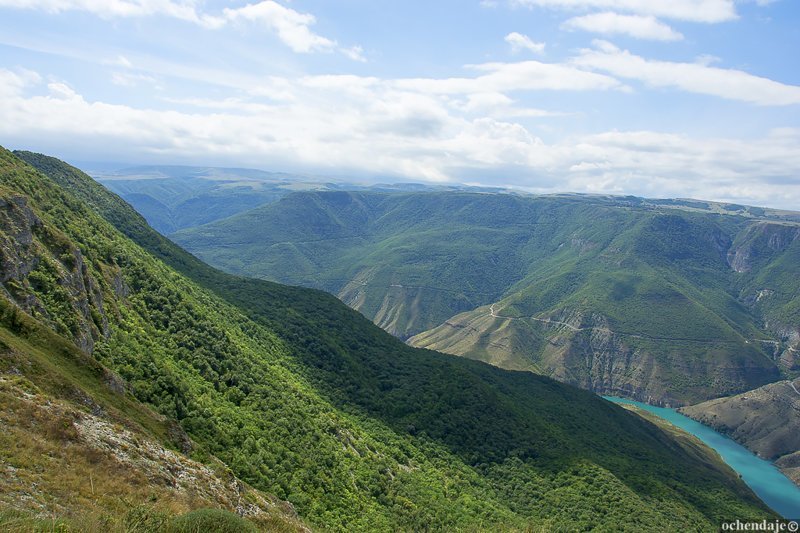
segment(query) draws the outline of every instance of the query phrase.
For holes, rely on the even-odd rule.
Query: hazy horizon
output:
[[[536,193],[568,192],[633,195],[652,198],[691,198],[790,209],[800,207],[800,74],[799,5],[787,0],[480,0],[380,5],[362,0],[231,1],[159,0],[0,0],[0,145],[55,155],[69,161],[124,161],[130,164],[166,164],[258,168],[270,171],[346,177],[522,188]]]

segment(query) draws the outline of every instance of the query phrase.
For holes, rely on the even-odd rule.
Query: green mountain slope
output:
[[[4,301],[0,302],[0,446],[0,528],[4,531],[87,531],[112,530],[161,531],[180,520],[200,520],[204,508],[222,509],[234,514],[222,515],[229,523],[273,531],[307,531],[289,504],[257,491],[233,476],[229,469],[190,440],[177,423],[157,414],[134,399],[121,380],[70,343]],[[186,453],[202,458],[202,462],[188,458]],[[245,523],[236,514],[246,517]]]
[[[292,502],[310,523],[336,530],[568,527],[612,529],[714,528],[724,516],[767,516],[766,511],[730,470],[683,447],[657,428],[588,393],[539,376],[505,371],[476,362],[407,347],[325,293],[229,276],[205,266],[149,229],[129,206],[78,171],[55,160],[32,154],[19,154],[49,175],[43,176],[11,154],[2,151],[1,190],[16,223],[3,230],[18,244],[3,253],[14,260],[3,285],[16,306],[78,342],[128,381],[134,394],[167,416],[174,417],[195,441],[224,461],[242,479]]]
[[[3,279],[0,300],[0,510],[0,528],[4,531],[124,531],[160,531],[182,520],[204,525],[209,515],[238,526],[283,531],[305,530],[289,504],[256,490],[241,481],[204,447],[191,440],[176,421],[160,415],[136,399],[127,383],[76,346],[90,349],[96,337],[111,326],[103,313],[117,311],[99,306],[105,286],[95,284],[77,248],[38,216],[7,174],[17,173],[19,167],[6,165],[13,157],[3,151],[0,175],[0,273]],[[232,514],[220,515],[201,510],[208,507],[230,511],[247,517],[249,524]]]
[[[800,288],[795,281],[799,263],[792,261],[800,229],[793,222],[765,220],[712,212],[712,204],[682,206],[681,210],[645,204],[640,199],[572,196],[536,198],[504,194],[444,193],[391,194],[368,192],[319,192],[289,195],[278,202],[208,225],[177,233],[172,238],[203,259],[231,272],[318,288],[331,292],[390,332],[416,345],[462,355],[513,369],[533,370],[592,390],[662,403],[681,404],[748,390],[780,378],[779,366],[791,372],[797,366],[791,347],[798,342]],[[770,255],[744,252],[758,244],[744,237],[761,227],[762,240],[784,231]],[[769,279],[780,282],[769,298],[758,299]],[[754,265],[745,273],[737,264]]]

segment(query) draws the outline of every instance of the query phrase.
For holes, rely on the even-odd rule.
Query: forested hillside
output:
[[[800,273],[800,226],[787,214],[734,205],[573,195],[537,197],[462,192],[398,194],[367,192],[310,192],[290,195],[275,203],[212,224],[176,233],[172,238],[203,259],[230,272],[328,290],[390,332],[413,344],[486,361],[509,369],[532,370],[591,390],[668,404],[684,404],[751,389],[800,371],[795,352],[800,341],[800,290],[795,281]]]
[[[166,418],[175,420],[197,445],[196,459],[205,460],[213,453],[244,481],[290,502],[310,525],[335,530],[497,528],[703,529],[715,530],[722,518],[771,516],[734,474],[715,458],[675,441],[658,428],[591,394],[531,373],[509,372],[466,359],[410,348],[325,293],[230,276],[208,268],[153,231],[126,204],[80,172],[56,160],[33,154],[19,154],[44,174],[4,150],[0,154],[0,194],[3,200],[3,249],[4,327],[22,352],[20,323],[34,322],[75,345],[120,376],[123,386]],[[56,364],[55,354],[42,354],[48,365]]]
[[[0,148],[0,345],[0,529],[4,531],[176,531],[223,526],[240,530],[307,531],[290,504],[246,485],[205,446],[190,438],[176,419],[159,413],[136,398],[143,397],[135,387],[88,354],[120,326],[128,288],[119,267],[95,257],[91,245],[79,246],[50,222],[66,215],[74,222],[90,213],[68,196],[61,195],[53,184]],[[37,189],[44,207],[27,196]],[[90,216],[88,232],[97,229]]]

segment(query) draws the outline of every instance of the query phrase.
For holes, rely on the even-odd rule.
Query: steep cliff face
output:
[[[762,457],[775,461],[777,466],[798,485],[800,485],[800,379],[770,384],[732,397],[721,398],[682,408],[681,412],[731,437]]]
[[[600,314],[572,309],[562,309],[550,316],[510,317],[493,306],[457,315],[439,327],[409,339],[409,344],[443,351],[483,361],[513,370],[531,370],[598,393],[627,397],[653,404],[673,407],[695,402],[711,395],[723,396],[751,389],[780,378],[777,369],[764,354],[742,341],[735,365],[729,362],[731,346],[706,339],[657,338],[614,330],[608,318]]]
[[[765,222],[759,222],[749,226],[737,236],[735,241],[727,252],[727,260],[733,270],[740,273],[749,272],[755,267],[763,266],[776,256],[787,250],[800,236],[800,228],[795,225],[789,225]]]
[[[797,281],[800,262],[800,226],[772,223],[758,223],[750,226],[738,235],[728,255],[731,267],[741,275],[738,281],[741,301],[748,306],[772,337],[771,341],[763,344],[779,365],[791,375],[795,375],[800,369],[800,285]]]
[[[83,253],[58,231],[44,225],[29,206],[25,196],[13,195],[0,196],[0,280],[4,293],[27,312],[49,324],[55,330],[73,339],[79,347],[88,352],[92,351],[96,340],[109,335],[109,324],[105,310],[101,284],[84,259]],[[119,280],[118,273],[109,273],[113,279]]]

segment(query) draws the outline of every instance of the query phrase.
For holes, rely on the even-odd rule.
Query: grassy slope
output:
[[[633,394],[680,403],[746,390],[780,378],[778,369],[760,343],[747,341],[769,338],[760,326],[761,314],[745,306],[739,297],[755,289],[741,287],[741,276],[729,269],[726,254],[733,237],[751,224],[745,218],[620,205],[604,199],[569,197],[535,199],[508,195],[457,193],[393,194],[339,192],[297,194],[270,205],[213,224],[177,233],[174,238],[204,259],[229,271],[329,290],[401,339],[428,330],[411,341],[416,345],[439,349],[516,369],[534,369],[598,391]],[[602,377],[598,368],[579,368],[598,351],[614,352],[611,348],[592,347],[591,327],[616,332],[613,342],[631,353],[640,352],[659,369],[652,375],[613,380]],[[552,332],[542,327],[541,319],[557,319],[570,314],[587,333]],[[533,317],[540,320],[498,323],[487,319],[486,305],[498,302],[494,309],[504,316]],[[791,277],[797,270],[789,262],[769,264]],[[683,384],[680,377],[689,367],[701,374]],[[555,336],[568,345],[563,349],[548,349]],[[623,373],[645,371],[634,366]],[[800,299],[787,295],[791,306]]]
[[[528,373],[511,373],[474,362],[406,347],[327,294],[230,276],[208,268],[149,229],[126,204],[74,169],[49,158],[29,155],[25,158],[86,201],[124,233],[177,270],[193,278],[193,283],[168,269],[120,237],[113,238],[116,262],[124,264],[132,291],[124,308],[131,314],[105,344],[102,340],[94,352],[130,380],[139,396],[177,418],[190,433],[254,485],[290,499],[310,521],[335,528],[418,527],[451,528],[478,524],[595,526],[608,529],[682,527],[693,523],[712,530],[721,517],[759,514],[755,500],[737,479],[697,461],[659,430],[590,394]],[[62,212],[58,223],[81,241],[87,235],[107,234],[110,230],[90,213],[80,212],[77,219]],[[47,181],[6,157],[4,178],[20,185],[31,182],[55,195]],[[209,351],[203,349],[219,337],[227,340]],[[193,350],[182,349],[182,342],[193,342]],[[200,286],[213,287],[217,296]]]
[[[290,507],[243,484],[223,464],[198,448],[194,453],[205,459],[206,466],[182,456],[178,450],[192,446],[175,421],[163,417],[135,399],[130,393],[109,384],[119,380],[94,359],[79,351],[75,345],[20,311],[4,297],[0,301],[0,499],[0,529],[7,531],[56,530],[61,531],[123,531],[136,526],[138,531],[162,531],[180,513],[210,507],[234,511],[244,504],[251,523],[271,531],[299,531],[305,529]]]

